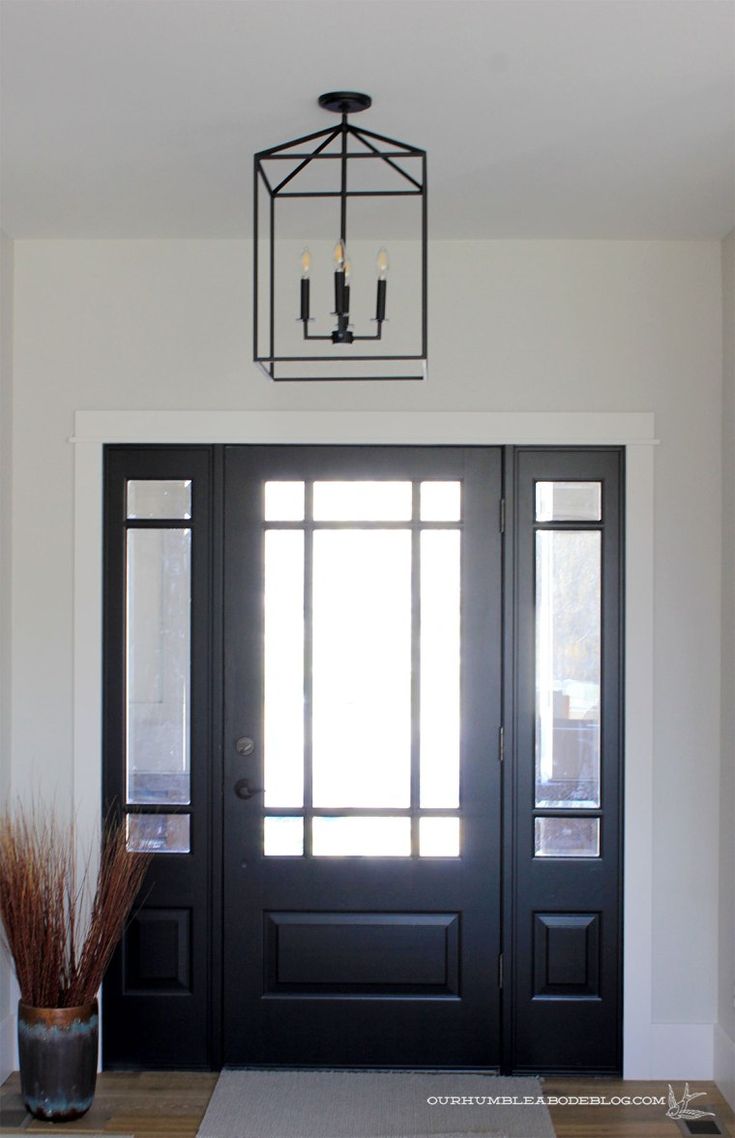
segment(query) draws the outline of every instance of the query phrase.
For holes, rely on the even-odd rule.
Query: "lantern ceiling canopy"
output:
[[[427,344],[427,258],[426,151],[355,125],[348,118],[371,107],[371,96],[357,92],[330,92],[319,96],[319,106],[339,116],[339,122],[319,131],[256,153],[254,162],[254,359],[272,380],[418,380],[426,378]]]

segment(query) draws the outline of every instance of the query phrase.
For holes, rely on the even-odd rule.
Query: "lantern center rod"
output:
[[[345,247],[346,245],[347,213],[347,154],[348,138],[347,113],[343,113],[342,118],[341,163],[341,191],[340,214],[340,239]]]
[[[341,115],[341,164],[340,241],[346,246],[347,213],[347,169],[348,127],[347,116],[368,109],[372,103],[371,97],[364,93],[349,91],[326,92],[319,97],[318,102],[323,109]]]

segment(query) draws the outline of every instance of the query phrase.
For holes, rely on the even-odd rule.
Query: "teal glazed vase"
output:
[[[96,1083],[99,1022],[97,1000],[88,1004],[71,1008],[38,1008],[18,1003],[18,1036],[21,1094],[27,1109],[35,1117],[46,1121],[63,1122],[74,1120],[85,1114],[92,1104]]]

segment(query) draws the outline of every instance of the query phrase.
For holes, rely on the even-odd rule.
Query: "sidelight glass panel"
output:
[[[303,481],[267,481],[264,485],[264,517],[266,521],[300,521],[304,519],[305,513],[305,496],[304,491],[305,485]]]
[[[313,817],[312,843],[314,856],[410,856],[411,846],[410,819],[406,817],[329,817]]]
[[[411,535],[408,530],[316,530],[313,551],[313,752],[313,802],[316,807],[407,807],[410,801],[411,719]]]
[[[190,853],[190,816],[186,814],[131,814],[126,817],[127,841],[128,850],[136,852],[171,853]]]
[[[270,530],[265,533],[264,644],[264,804],[269,807],[300,807],[303,803],[304,687],[304,533],[300,530]]]
[[[601,481],[538,481],[536,485],[536,505],[535,516],[537,522],[558,521],[599,521],[601,517]]]
[[[456,808],[459,804],[460,731],[460,532],[455,530],[428,530],[421,533],[421,601],[420,788],[420,806],[426,808]]]
[[[304,820],[300,817],[285,817],[269,816],[264,819],[264,855],[269,856],[302,856],[304,851]]]
[[[457,481],[430,481],[420,483],[420,521],[442,521],[446,522],[459,521],[461,517],[461,483]]]
[[[412,516],[412,485],[410,481],[315,481],[313,488],[313,516],[316,521],[409,521]]]
[[[158,529],[128,529],[127,536],[126,617],[126,746],[127,802],[187,804],[190,800],[190,645],[191,601],[191,530],[174,528]]]
[[[426,817],[419,820],[419,851],[421,857],[458,857],[460,853],[460,823],[458,818],[442,817]]]
[[[191,480],[152,480],[136,479],[127,481],[127,519],[160,519],[183,520],[190,519],[192,507],[191,498]]]
[[[600,852],[600,818],[536,817],[534,821],[534,853],[536,857],[560,857],[564,858],[583,857],[598,857]]]
[[[600,640],[601,614],[601,532],[546,530],[536,532],[536,722],[535,741],[536,805],[540,807],[597,807],[600,803],[600,693],[601,671]]]

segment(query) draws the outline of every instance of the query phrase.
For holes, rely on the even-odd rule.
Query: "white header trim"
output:
[[[437,411],[422,412],[356,411],[151,411],[147,412],[79,410],[75,414],[74,443],[194,443],[313,444],[334,445],[337,440],[343,444],[450,445],[592,445],[649,444],[655,443],[653,413],[539,412]]]

